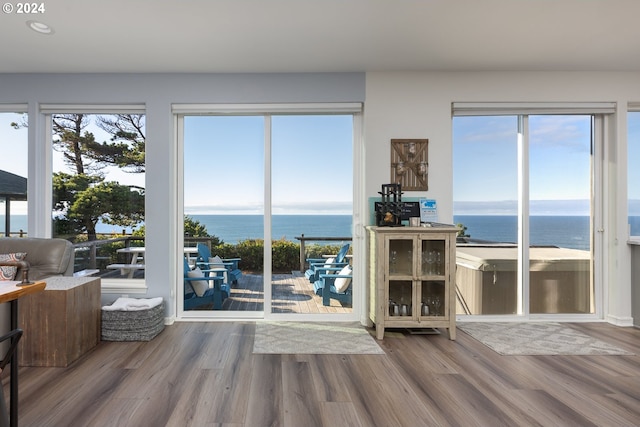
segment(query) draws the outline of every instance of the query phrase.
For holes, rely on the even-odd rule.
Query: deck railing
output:
[[[129,235],[125,236],[120,235],[117,237],[88,241],[79,242],[73,244],[76,255],[76,270],[91,270],[100,269],[99,262],[101,261],[116,262],[116,259],[110,260],[114,253],[100,254],[100,247],[109,244],[123,242],[125,248],[133,246],[144,246],[145,236],[133,236]],[[196,243],[203,242],[211,246],[211,238],[185,237],[185,246],[196,246]],[[132,242],[142,242],[142,245],[132,245]]]

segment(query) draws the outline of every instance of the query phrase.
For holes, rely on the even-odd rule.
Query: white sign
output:
[[[421,222],[425,223],[426,222],[438,222],[437,208],[437,204],[435,199],[420,199],[419,203],[420,205],[420,214]]]

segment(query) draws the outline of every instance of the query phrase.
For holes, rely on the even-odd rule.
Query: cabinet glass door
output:
[[[388,313],[387,318],[400,320],[404,317],[405,318],[413,317],[413,292],[412,281],[404,280],[389,280],[389,296]]]
[[[398,276],[407,276],[411,278],[413,275],[413,239],[389,239],[388,244],[389,245],[388,258],[388,270],[391,277]]]
[[[401,317],[409,318],[413,316],[413,311],[414,289],[413,285],[414,269],[414,254],[413,252],[415,239],[411,236],[404,236],[406,237],[391,238],[387,240],[388,248],[388,259],[385,261],[388,262],[389,281],[388,293],[389,291],[388,318],[395,319],[397,316],[399,321]]]
[[[444,281],[428,280],[430,281],[421,281],[420,294],[421,298],[420,309],[420,317],[447,317],[447,312],[445,309],[448,305],[446,289]]]
[[[422,317],[447,317],[447,312],[444,308],[448,306],[446,287],[446,252],[447,248],[446,241],[443,237],[443,239],[425,239],[420,241],[420,262],[419,266],[420,286],[419,298],[420,302],[419,315]]]

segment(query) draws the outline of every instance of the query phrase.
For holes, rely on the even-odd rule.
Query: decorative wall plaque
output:
[[[428,139],[391,139],[391,181],[401,185],[402,189],[406,191],[428,191]]]

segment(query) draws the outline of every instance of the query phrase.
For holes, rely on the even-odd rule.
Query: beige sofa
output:
[[[6,237],[0,239],[0,254],[4,254],[20,252],[26,253],[24,260],[28,262],[29,267],[28,276],[31,281],[39,280],[47,277],[56,276],[72,276],[74,265],[74,249],[72,244],[68,240],[53,238],[16,238]],[[22,267],[19,267],[16,276],[16,280],[22,280]]]

